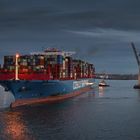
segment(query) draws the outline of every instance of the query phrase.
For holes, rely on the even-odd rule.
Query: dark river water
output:
[[[110,87],[104,88],[100,88],[96,87],[90,92],[81,95],[69,100],[59,103],[47,105],[38,105],[29,107],[25,107],[14,109],[0,109],[0,140],[140,140],[140,91],[132,88],[136,81],[107,81],[110,85]]]

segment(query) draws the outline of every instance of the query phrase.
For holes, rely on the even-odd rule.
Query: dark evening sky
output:
[[[135,42],[139,49],[140,43],[140,0],[73,0],[0,0],[0,58],[2,59],[3,55],[12,54],[16,52],[24,53],[28,53],[32,51],[39,51],[47,47],[54,47],[61,48],[67,50],[73,50],[77,52],[77,57],[81,57],[92,62],[97,66],[97,70],[101,71],[105,69],[112,72],[116,72],[119,70],[116,68],[113,70],[109,64],[119,63],[116,67],[120,67],[120,61],[123,64],[127,64],[127,67],[131,67],[128,65],[135,62],[134,57],[131,50],[128,46],[131,41]],[[123,61],[119,60],[116,60],[119,54]],[[121,73],[126,72],[126,69],[124,68]],[[136,72],[135,68],[129,72]],[[106,60],[103,64],[102,60]]]

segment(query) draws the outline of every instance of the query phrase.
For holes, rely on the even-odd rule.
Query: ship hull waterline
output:
[[[62,81],[58,80],[40,81],[25,81],[21,80],[17,81],[14,80],[10,81],[11,80],[5,81],[0,81],[0,83],[6,90],[11,92],[14,96],[15,97],[15,101],[11,103],[10,107],[14,108],[14,107],[30,105],[36,104],[53,103],[59,102],[79,95],[83,93],[87,92],[93,89],[94,80],[91,78],[87,79],[77,80],[66,80]]]
[[[47,104],[56,103],[72,98],[81,94],[92,90],[91,86],[87,86],[87,87],[82,88],[78,90],[72,92],[64,95],[61,95],[51,96],[43,98],[39,98],[35,99],[37,98],[30,99],[26,100],[28,99],[19,99],[12,103],[11,103],[10,107],[13,108],[24,106],[32,105]]]

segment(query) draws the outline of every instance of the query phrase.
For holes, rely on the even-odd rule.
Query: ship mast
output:
[[[15,61],[15,80],[19,80],[18,75],[18,62],[19,54],[16,54]]]
[[[139,57],[137,51],[133,42],[131,44],[134,54],[135,54],[135,58],[136,58],[139,70],[138,77],[138,85],[135,85],[134,88],[140,88],[140,62]]]

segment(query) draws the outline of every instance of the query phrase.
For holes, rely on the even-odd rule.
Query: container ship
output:
[[[94,65],[84,61],[77,59],[75,59],[71,56],[76,52],[71,52],[61,51],[57,49],[53,48],[49,48],[42,52],[35,52],[25,55],[18,55],[20,54],[4,56],[4,61],[0,68],[0,84],[4,87],[5,91],[11,92],[16,100],[11,103],[11,107],[23,106],[27,105],[45,103],[51,103],[56,102],[70,98],[91,90],[94,83],[94,74],[95,70]]]

